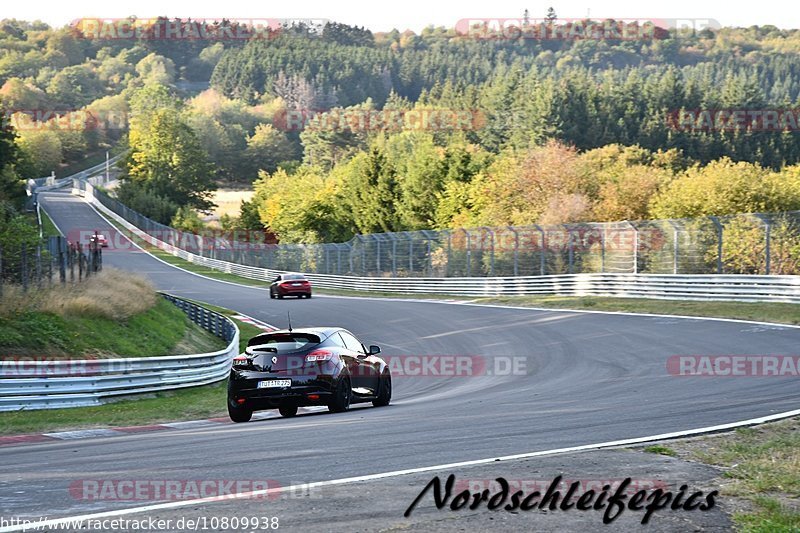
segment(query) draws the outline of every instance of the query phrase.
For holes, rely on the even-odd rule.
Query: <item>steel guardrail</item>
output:
[[[8,359],[0,361],[0,411],[14,411],[100,405],[107,399],[191,387],[219,382],[228,375],[233,357],[238,354],[240,333],[235,323],[225,316],[178,297],[161,293],[164,297],[182,309],[193,322],[229,343],[224,350],[200,354],[152,357],[72,360],[52,360]]]

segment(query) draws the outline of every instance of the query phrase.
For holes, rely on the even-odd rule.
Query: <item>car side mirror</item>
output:
[[[375,345],[370,345],[368,354],[371,355],[376,355],[380,353],[381,353],[381,349],[379,346]]]

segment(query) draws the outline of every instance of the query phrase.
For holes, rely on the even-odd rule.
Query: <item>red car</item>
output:
[[[277,298],[281,299],[285,296],[296,296],[299,298],[311,298],[312,294],[311,283],[301,274],[281,274],[273,281],[270,287],[270,298]]]
[[[108,248],[108,241],[106,237],[102,234],[96,231],[93,235],[91,235],[89,240],[90,244],[96,242],[98,243],[100,247],[104,248]]]

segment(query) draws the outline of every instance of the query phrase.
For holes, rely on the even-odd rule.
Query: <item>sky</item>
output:
[[[283,1],[226,0],[222,2],[214,0],[143,0],[129,1],[88,0],[29,2],[4,0],[0,18],[14,18],[26,20],[42,20],[52,25],[62,26],[80,18],[122,18],[133,14],[140,18],[149,18],[164,15],[170,17],[254,19],[285,18],[327,19],[368,28],[373,31],[403,30],[410,29],[416,32],[429,25],[453,27],[462,19],[485,19],[520,18],[525,9],[529,10],[531,18],[542,18],[551,5],[556,11],[558,18],[582,18],[588,15],[592,18],[693,20],[696,27],[700,28],[710,20],[724,26],[774,25],[783,28],[800,28],[800,7],[791,1],[765,0],[758,2],[671,0],[667,2],[643,2],[639,0],[608,0],[600,2],[553,0],[494,0],[490,1],[462,0],[455,1],[415,0],[402,0],[395,2],[373,2],[307,0]]]

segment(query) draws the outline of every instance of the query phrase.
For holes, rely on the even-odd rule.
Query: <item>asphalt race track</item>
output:
[[[368,344],[380,344],[387,355],[472,355],[488,357],[507,356],[524,357],[525,371],[506,376],[482,371],[468,376],[396,376],[393,401],[389,408],[355,407],[345,414],[319,414],[159,433],[4,447],[0,476],[0,514],[51,518],[133,507],[143,502],[81,501],[71,497],[67,487],[76,479],[271,479],[285,485],[328,480],[623,439],[722,424],[797,409],[800,397],[796,378],[709,378],[669,376],[665,361],[675,354],[796,354],[800,329],[724,321],[512,309],[414,301],[316,296],[311,300],[270,300],[266,291],[198,277],[167,265],[138,250],[105,251],[103,264],[147,275],[161,290],[231,308],[278,326],[286,326],[286,312],[291,310],[293,325],[338,325],[348,328]],[[79,198],[54,193],[40,195],[41,204],[63,232],[98,229],[112,233],[111,243],[116,242],[115,230]],[[231,514],[248,515],[248,501],[192,507],[195,512],[216,513],[214,505],[227,505]],[[369,506],[350,501],[352,516],[369,517]],[[401,476],[381,481],[383,487],[408,486],[410,480]],[[284,518],[290,522],[292,509],[286,508]]]

